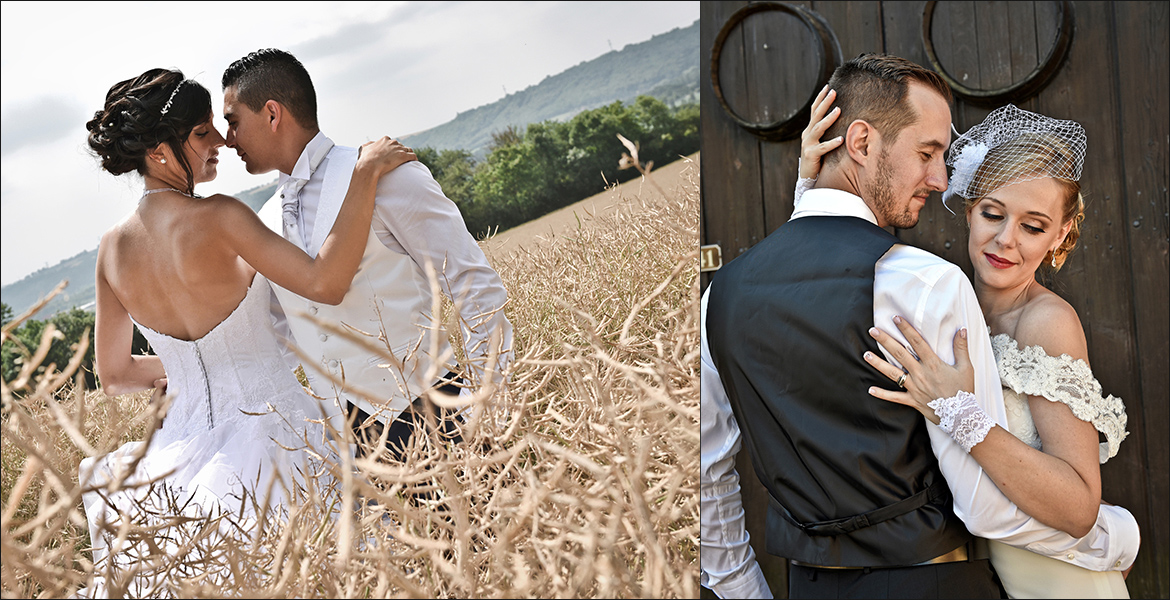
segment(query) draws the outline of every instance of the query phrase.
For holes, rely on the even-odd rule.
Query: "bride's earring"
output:
[[[168,161],[164,158],[163,158],[159,160],[160,164],[164,164],[164,166],[167,162]]]

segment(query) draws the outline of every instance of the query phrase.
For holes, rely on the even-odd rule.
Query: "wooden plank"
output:
[[[1132,274],[1124,198],[1124,166],[1120,160],[1119,91],[1109,84],[1116,76],[1117,63],[1110,50],[1119,36],[1129,35],[1114,29],[1112,11],[1107,3],[1080,3],[1076,5],[1077,29],[1067,62],[1037,99],[1038,112],[1055,118],[1076,120],[1085,127],[1089,145],[1081,182],[1086,195],[1086,218],[1082,225],[1081,241],[1060,273],[1050,281],[1049,288],[1062,296],[1078,311],[1087,338],[1090,363],[1105,392],[1123,398],[1128,406],[1130,435],[1115,458],[1101,468],[1103,497],[1132,511],[1143,531],[1151,529],[1151,519],[1155,517],[1149,499],[1145,427],[1143,422],[1144,404],[1151,400],[1142,395],[1140,381],[1131,375],[1138,371]],[[1153,572],[1157,567],[1153,562],[1155,552],[1141,552],[1134,571]],[[1036,25],[1040,31],[1054,25],[1055,13],[1049,10],[1051,17],[1039,12]],[[1141,598],[1144,585],[1140,576],[1130,579],[1131,594]]]
[[[721,246],[726,263],[760,240],[764,234],[759,168],[759,153],[756,139],[737,125],[723,110],[715,100],[709,72],[705,66],[701,84],[701,103],[700,114],[702,131],[701,148],[704,158],[701,165],[702,210],[706,225],[704,244],[717,244]],[[701,29],[702,56],[709,62],[715,36],[731,14],[746,3],[740,2],[721,2],[701,4]],[[740,60],[726,63],[734,68],[721,75],[721,86],[727,95],[742,95],[745,89],[744,74]],[[742,52],[742,35],[734,32],[728,39],[724,52]]]
[[[781,142],[761,142],[760,147],[765,236],[787,221],[793,211],[793,190],[798,173],[798,161],[800,149],[800,139]],[[821,57],[816,48],[821,43],[794,17],[788,16],[782,30],[776,32],[783,38],[793,41],[799,40],[805,47],[800,53],[788,43],[783,46],[792,58],[779,67],[782,73],[776,78],[785,81],[785,101],[791,107],[798,109],[817,93],[817,78],[820,68]],[[809,2],[795,4],[812,11]],[[802,130],[806,123],[801,122]],[[786,113],[785,118],[792,116]]]
[[[881,2],[881,15],[883,31],[882,41],[884,52],[910,60],[920,65],[930,68],[930,63],[921,39],[922,17],[926,1],[912,1],[910,2]],[[949,3],[940,3],[939,8]]]
[[[1008,30],[1010,41],[1011,78],[1013,82],[1022,81],[1039,63],[1040,57],[1037,49],[1035,2],[1021,2],[1007,2],[1008,12]]]
[[[882,17],[881,3],[867,2],[846,2],[820,1],[811,3],[814,10],[823,16],[836,36],[842,51],[842,58],[847,61],[864,52],[883,52]]]
[[[744,21],[745,42],[749,77],[754,81],[753,102],[753,121],[760,123],[772,123],[793,117],[809,99],[807,91],[815,82],[817,60],[816,39],[795,15],[776,10],[756,13]]]
[[[1167,310],[1170,281],[1170,244],[1168,240],[1170,205],[1167,192],[1167,165],[1170,161],[1167,140],[1170,135],[1170,118],[1165,98],[1170,97],[1170,78],[1165,67],[1170,63],[1170,20],[1166,4],[1157,2],[1112,3],[1117,38],[1116,95],[1119,101],[1117,132],[1120,136],[1121,196],[1104,201],[1124,203],[1125,219],[1121,226],[1127,235],[1133,278],[1134,328],[1137,342],[1137,368],[1126,374],[1139,380],[1142,397],[1140,420],[1134,417],[1135,406],[1126,397],[1132,431],[1140,426],[1145,447],[1134,469],[1111,475],[1106,481],[1112,488],[1116,477],[1139,477],[1148,480],[1147,495],[1150,509],[1142,530],[1141,562],[1127,581],[1132,597],[1170,597],[1167,544],[1170,539],[1170,449],[1164,427],[1170,420],[1170,407],[1166,401],[1170,393],[1170,317]]]
[[[936,11],[949,11],[951,27],[950,31],[952,48],[953,64],[943,64],[944,69],[959,83],[969,88],[978,89],[983,88],[981,76],[979,56],[980,42],[977,36],[975,3],[964,1],[959,2],[941,2],[936,5]]]
[[[1036,34],[1039,61],[1045,60],[1053,50],[1059,28],[1060,16],[1060,3],[1055,1],[1034,2]],[[1084,24],[1078,13],[1076,20],[1079,23]],[[1074,13],[1079,12],[1074,8]]]
[[[1008,88],[1012,83],[1011,48],[1008,7],[1008,2],[992,1],[975,3],[975,22],[979,51],[978,58],[981,77],[981,90],[998,90]]]

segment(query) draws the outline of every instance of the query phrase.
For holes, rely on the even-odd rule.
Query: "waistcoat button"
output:
[[[329,337],[328,334],[323,333],[319,335],[319,338],[322,342],[327,341],[328,337]]]

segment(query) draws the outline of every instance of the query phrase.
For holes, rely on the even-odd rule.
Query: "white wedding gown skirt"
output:
[[[284,490],[304,483],[304,473],[313,468],[325,447],[322,426],[307,419],[322,419],[317,402],[306,393],[284,361],[270,321],[271,292],[268,282],[258,274],[238,307],[209,333],[195,341],[179,340],[138,325],[165,367],[172,402],[163,422],[127,483],[144,482],[166,475],[149,495],[147,488],[91,491],[83,496],[96,565],[94,593],[103,595],[101,574],[107,557],[122,567],[133,564],[135,550],[115,541],[100,525],[101,521],[118,524],[122,518],[142,519],[143,507],[173,516],[177,506],[184,506],[182,513],[191,516],[230,513],[238,524],[253,519],[252,500],[262,503],[268,496],[267,508],[279,507],[285,499]],[[110,482],[142,448],[143,442],[130,442],[109,455],[85,459],[80,466],[80,479],[91,486]],[[241,499],[250,494],[256,495],[246,502]]]

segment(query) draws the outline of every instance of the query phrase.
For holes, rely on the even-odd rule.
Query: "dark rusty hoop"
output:
[[[736,11],[723,26],[715,39],[711,57],[711,79],[715,95],[723,109],[740,127],[763,139],[770,141],[782,141],[798,137],[805,127],[809,118],[812,103],[820,89],[829,79],[834,71],[842,62],[842,53],[837,39],[826,21],[818,14],[802,7],[778,2],[760,2],[750,4]],[[779,10],[795,16],[816,38],[820,43],[817,49],[820,60],[820,75],[804,106],[789,118],[771,123],[755,123],[742,118],[727,103],[722,92],[719,76],[719,63],[723,45],[733,29],[750,15],[769,10]]]
[[[927,1],[924,7],[922,21],[922,39],[926,53],[934,70],[939,74],[959,97],[975,105],[994,108],[1007,103],[1020,103],[1037,93],[1046,85],[1060,68],[1067,57],[1071,44],[1075,23],[1073,3],[1068,0],[1064,0],[1058,3],[1061,12],[1061,16],[1055,42],[1047,57],[1022,80],[1000,89],[992,90],[985,90],[967,87],[948,74],[937,58],[931,38],[933,14],[937,1]]]

